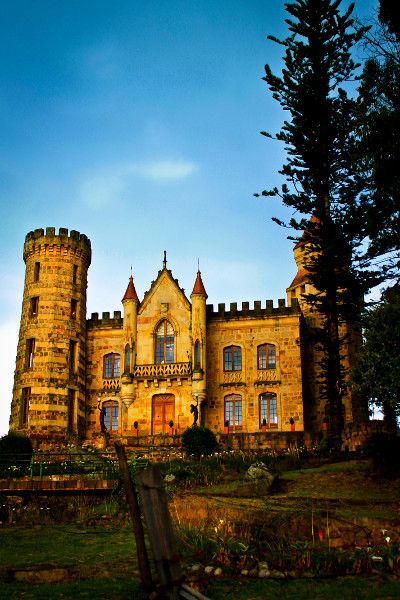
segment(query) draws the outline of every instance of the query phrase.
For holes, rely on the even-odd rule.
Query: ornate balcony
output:
[[[192,371],[190,362],[184,362],[182,363],[169,363],[161,364],[139,365],[135,365],[133,375],[135,379],[151,379],[190,376]]]

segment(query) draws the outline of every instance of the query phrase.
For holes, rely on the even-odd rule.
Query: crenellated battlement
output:
[[[91,261],[91,242],[87,236],[75,230],[70,231],[65,228],[59,228],[58,235],[54,227],[47,227],[46,230],[40,228],[30,232],[26,235],[24,247],[24,261],[26,262],[28,258],[33,256],[48,255],[54,256],[72,253],[76,256],[80,256],[89,266]]]
[[[107,327],[112,328],[123,328],[123,319],[121,315],[121,311],[113,311],[113,317],[110,317],[110,312],[103,312],[101,320],[99,317],[99,312],[91,313],[91,318],[87,320],[87,329],[98,329]]]
[[[229,310],[226,310],[225,303],[218,304],[218,310],[214,312],[214,307],[211,303],[207,305],[207,320],[216,319],[229,319],[248,318],[297,314],[301,313],[298,301],[297,299],[292,299],[290,306],[286,306],[285,299],[278,299],[278,307],[273,307],[273,300],[267,300],[264,308],[263,309],[261,301],[254,301],[254,308],[250,308],[249,302],[242,302],[242,308],[238,310],[237,303],[230,303]]]

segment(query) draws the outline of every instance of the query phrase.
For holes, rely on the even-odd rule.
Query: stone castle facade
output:
[[[228,432],[252,434],[264,431],[276,433],[294,430],[321,430],[326,408],[318,384],[318,355],[306,342],[307,324],[319,317],[310,313],[302,295],[311,290],[302,259],[303,249],[301,242],[294,247],[298,271],[287,291],[287,302],[279,299],[277,308],[272,301],[250,303],[218,305],[218,309],[206,304],[207,295],[199,270],[189,299],[167,267],[165,255],[162,268],[142,299],[138,298],[131,276],[122,300],[123,312],[103,313],[100,319],[97,312],[86,318],[87,275],[91,260],[91,245],[87,236],[72,230],[47,228],[28,233],[24,247],[26,272],[10,422],[10,430],[27,434],[40,445],[40,439],[99,443],[119,437],[127,442],[137,437],[149,440],[160,435],[179,435],[196,420],[218,433]],[[355,420],[355,407],[347,390],[343,402],[345,423]],[[345,350],[348,364],[352,362],[354,347],[350,340]]]

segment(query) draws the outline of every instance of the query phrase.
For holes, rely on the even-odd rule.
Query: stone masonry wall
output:
[[[259,395],[268,391],[277,395],[278,426],[270,431],[282,431],[291,429],[289,418],[293,417],[296,429],[304,430],[301,360],[299,331],[300,315],[298,309],[291,310],[282,308],[266,314],[250,314],[248,318],[238,314],[235,319],[215,315],[208,321],[207,330],[208,355],[207,364],[208,390],[208,402],[205,419],[206,423],[212,430],[221,432],[224,428],[224,398],[233,394],[241,396],[242,400],[243,423],[242,430],[249,432],[260,432],[259,411]],[[264,343],[274,344],[276,349],[276,369],[258,370],[257,359],[257,347]],[[223,357],[224,348],[232,345],[239,346],[242,350],[242,371],[224,372]]]

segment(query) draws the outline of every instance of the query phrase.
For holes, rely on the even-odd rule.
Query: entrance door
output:
[[[170,420],[174,421],[175,415],[175,402],[174,395],[170,394],[159,394],[153,396],[152,415],[152,431],[153,435],[161,433],[167,433]]]

